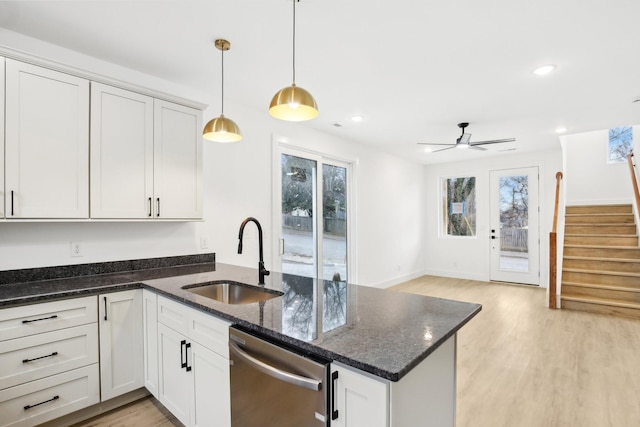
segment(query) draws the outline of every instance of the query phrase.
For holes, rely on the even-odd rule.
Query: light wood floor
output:
[[[184,427],[184,425],[179,421],[153,397],[147,397],[102,415],[74,425],[71,427],[174,427]]]
[[[457,427],[608,427],[623,427],[640,426],[640,321],[597,314],[547,309],[545,305],[546,291],[541,288],[426,276],[397,286],[395,290],[465,301],[481,303],[484,309],[458,333],[458,352]]]
[[[457,427],[625,427],[640,426],[640,321],[636,320],[563,310],[550,310],[545,307],[545,290],[533,287],[426,276],[390,288],[395,290],[483,304],[483,310],[458,333],[458,354]],[[79,424],[74,427],[132,426],[141,427],[181,425],[153,399],[145,399],[99,418]]]

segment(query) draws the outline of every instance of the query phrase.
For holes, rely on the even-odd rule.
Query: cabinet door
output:
[[[210,426],[223,427],[230,427],[231,423],[230,408],[230,383],[229,360],[193,341],[188,358],[189,366],[192,366],[193,390],[191,426],[196,427],[206,427]]]
[[[4,117],[5,93],[4,94],[5,85],[0,83],[0,218],[5,217],[5,190],[4,179],[5,175],[4,170],[4,160],[5,142],[4,144],[5,133],[4,129],[5,123]],[[5,79],[5,59],[0,56],[0,82],[4,83]]]
[[[191,375],[188,375],[184,366],[186,362],[186,338],[163,324],[158,323],[158,363],[159,367],[158,388],[158,399],[169,411],[185,425],[189,425],[192,389],[193,380]]]
[[[154,217],[159,218],[192,219],[202,219],[202,164],[201,111],[156,99],[154,103]]]
[[[142,308],[142,289],[133,290],[101,295],[99,297],[100,362],[101,386],[101,397],[104,401],[144,386],[143,369],[143,331]]]
[[[332,367],[332,372],[338,372],[338,378],[333,381],[334,404],[338,407],[331,410],[338,411],[336,420],[332,420],[332,426],[349,427],[365,426],[370,427],[387,427],[389,423],[389,403],[388,384],[342,366],[334,363]]]
[[[91,136],[90,140],[91,190],[91,209],[90,214],[92,218],[150,218],[152,214],[153,180],[153,98],[102,84],[91,82]]]
[[[143,289],[143,322],[144,344],[144,386],[152,393],[154,397],[158,398],[158,355],[157,310],[157,295],[149,290]]]
[[[12,60],[6,58],[5,165],[5,212],[7,218],[88,218],[89,204],[89,163],[89,81],[77,77]]]

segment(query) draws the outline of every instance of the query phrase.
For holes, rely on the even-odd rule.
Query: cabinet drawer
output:
[[[0,390],[45,377],[98,362],[98,335],[97,324],[93,323],[46,333],[0,342]]]
[[[189,319],[187,336],[194,341],[226,358],[229,357],[228,347],[229,333],[229,327],[231,323],[189,307]]]
[[[162,296],[158,296],[158,322],[167,326],[196,342],[223,356],[228,358],[228,327],[232,324],[214,316],[200,311],[178,302],[173,301]]]
[[[174,301],[162,296],[158,296],[157,304],[158,310],[157,321],[184,335],[187,335],[188,323],[187,315],[188,307],[185,305]]]
[[[0,391],[0,427],[13,426],[33,426],[64,415],[99,402],[99,381],[98,364],[91,365],[10,388]]]
[[[12,339],[90,323],[95,323],[97,319],[97,303],[96,296],[72,299],[8,308],[0,310],[0,341]]]

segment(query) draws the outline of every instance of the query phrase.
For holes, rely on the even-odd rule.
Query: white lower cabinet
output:
[[[430,427],[455,427],[456,370],[456,335],[450,338],[397,382],[388,381],[350,367],[337,363],[331,365],[332,376],[338,375],[333,380],[333,410],[338,412],[332,414],[332,427],[413,427],[417,426]]]
[[[104,401],[131,391],[144,387],[142,296],[142,289],[131,290],[99,295],[98,303],[99,307],[100,355],[101,400]]]
[[[96,296],[87,297],[0,309],[0,426],[34,426],[100,402],[100,393],[98,336]]]
[[[335,363],[332,364],[333,390],[332,426],[343,427],[356,427],[360,426],[375,427],[387,427],[389,420],[389,382],[372,378],[363,372],[357,371]]]
[[[230,415],[229,363],[227,344],[229,323],[160,296],[158,296],[158,365],[159,369],[158,382],[158,399],[171,413],[187,426],[202,427],[212,426],[227,427],[231,426]]]
[[[143,289],[143,322],[144,344],[143,348],[144,354],[144,386],[154,397],[158,398],[158,335],[157,312],[157,295],[149,290]]]

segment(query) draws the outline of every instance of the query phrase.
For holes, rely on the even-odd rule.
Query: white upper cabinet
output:
[[[5,217],[10,218],[89,218],[89,82],[84,79],[6,58],[5,153]]]
[[[153,98],[102,84],[91,82],[91,218],[150,218],[152,214],[153,182]]]
[[[195,219],[202,218],[202,140],[201,135],[202,127],[201,112],[195,109],[156,99],[154,103],[154,187],[153,216],[157,218],[188,219]]]
[[[0,84],[0,218],[5,218],[4,200],[5,200],[4,169],[4,153],[5,149],[4,138],[5,134],[4,127],[4,110],[5,98],[4,91],[5,87],[4,84]],[[0,82],[4,82],[5,66],[5,59],[0,56]]]

